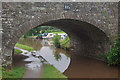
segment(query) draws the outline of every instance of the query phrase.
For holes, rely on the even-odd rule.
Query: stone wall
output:
[[[114,37],[117,36],[118,32],[118,3],[116,2],[108,2],[110,3],[104,2],[99,2],[101,3],[95,2],[90,2],[92,3],[86,2],[77,2],[79,3],[73,2],[26,2],[3,2],[2,5],[3,10],[2,11],[2,27],[3,25],[2,44],[3,44],[2,51],[3,63],[6,64],[11,64],[12,58],[12,51],[16,42],[18,41],[21,36],[31,29],[40,25],[48,25],[60,28],[61,29],[68,33],[71,38],[73,44],[71,45],[76,46],[74,51],[72,52],[75,52],[79,54],[83,54],[89,56],[97,56],[102,52],[107,52],[110,46],[109,43],[114,41]],[[86,49],[89,52],[80,52]],[[79,46],[81,45],[82,47]]]

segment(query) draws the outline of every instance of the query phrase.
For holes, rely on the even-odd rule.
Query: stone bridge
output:
[[[116,2],[2,2],[2,27],[3,31],[2,36],[2,58],[3,64],[7,65],[12,63],[12,55],[13,49],[15,45],[21,36],[31,29],[41,25],[42,26],[51,26],[56,27],[64,31],[69,35],[71,41],[72,49],[71,50],[73,54],[77,54],[86,56],[99,59],[98,55],[102,53],[107,53],[111,46],[111,43],[115,40],[115,36],[119,35],[118,34],[118,3]]]

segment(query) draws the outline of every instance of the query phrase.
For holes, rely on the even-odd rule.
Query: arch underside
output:
[[[95,26],[86,22],[81,21],[77,20],[69,19],[61,19],[57,20],[54,20],[46,22],[42,24],[37,24],[40,26],[49,26],[56,27],[62,30],[68,34],[70,38],[71,42],[71,46],[73,47],[73,53],[75,54],[87,56],[92,56],[94,58],[98,58],[99,54],[103,53],[107,53],[107,51],[109,48],[108,49],[109,40],[105,33],[101,30]],[[20,30],[23,30],[23,33],[20,34],[19,36],[19,38],[21,34],[21,36],[26,32],[24,32],[24,28]],[[30,26],[27,26],[25,29],[32,29],[28,27]],[[33,24],[35,23],[31,23],[29,24]],[[34,27],[36,27],[35,25]]]
[[[95,26],[86,22],[81,21],[77,20],[69,19],[62,19],[58,20],[55,20],[47,22],[41,25],[42,26],[51,26],[56,27],[64,31],[69,35],[71,42],[72,47],[74,47],[74,48],[73,52],[79,55],[90,56],[88,57],[98,58],[99,60],[99,54],[103,53],[107,53],[109,49],[109,39],[104,32]]]
[[[90,57],[100,59],[99,56],[99,54],[103,53],[107,53],[109,49],[109,40],[105,33],[101,30],[93,25],[86,22],[81,21],[72,19],[57,19],[59,20],[54,20],[46,22],[45,22],[42,24],[39,23],[35,25],[37,25],[37,26],[33,26],[34,22],[30,22],[31,26],[25,26],[25,25],[16,29],[15,32],[16,33],[12,35],[12,38],[10,42],[9,40],[8,46],[9,44],[8,48],[6,45],[6,49],[3,50],[3,53],[6,53],[6,56],[5,57],[8,62],[8,58],[9,60],[9,61],[13,59],[9,59],[12,55],[12,51],[15,45],[21,36],[25,34],[25,33],[31,29],[36,27],[39,26],[50,26],[58,28],[62,30],[68,34],[70,38],[72,48],[71,51],[73,54],[81,55]]]

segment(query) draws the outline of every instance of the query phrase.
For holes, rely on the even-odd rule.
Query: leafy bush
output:
[[[101,53],[103,54],[99,54],[99,58],[100,57],[104,59],[107,60],[107,54]]]
[[[107,56],[108,64],[109,65],[116,65],[120,64],[120,35],[116,40],[113,45],[113,48],[109,51]]]
[[[60,48],[60,37],[57,33],[56,36],[54,38],[54,44],[56,48]]]
[[[116,39],[116,41],[114,42],[112,47],[111,50],[109,50],[108,54],[104,54],[104,53],[99,55],[100,57],[105,59],[106,61],[107,59],[108,65],[116,65],[120,64],[120,37],[119,35]]]
[[[60,43],[61,47],[65,49],[65,50],[69,48],[70,48],[70,40],[68,36],[66,36],[68,37],[64,39],[66,40],[64,40]]]

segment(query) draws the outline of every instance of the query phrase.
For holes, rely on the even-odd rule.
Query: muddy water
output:
[[[66,75],[67,77],[72,78],[117,78],[119,74],[118,73],[118,68],[116,67],[108,67],[106,64],[106,63],[96,60],[90,58],[82,57],[84,56],[73,55],[73,54],[68,52],[61,49],[56,49],[52,46],[48,45],[50,44],[48,40],[43,40],[29,39],[25,38],[27,39],[20,39],[18,43],[19,43],[33,47],[36,52],[37,55],[40,55],[51,64],[57,69]],[[31,64],[33,66],[37,64],[38,63],[33,63],[35,64]],[[28,65],[30,66],[30,64]]]
[[[42,71],[42,69],[43,67],[40,59],[33,56],[32,56],[31,52],[29,52],[26,50],[20,49],[22,48],[14,47],[15,48],[20,50],[23,52],[19,55],[24,56],[27,56],[23,59],[18,61],[17,64],[19,62],[18,66],[20,66],[22,63],[22,66],[25,66],[26,70],[25,74],[24,74],[23,78],[40,78],[41,76],[40,75]],[[24,63],[20,62],[23,61]],[[17,58],[16,60],[18,60]],[[19,57],[20,57],[21,56],[19,56]],[[25,62],[26,62],[27,63],[25,63]]]
[[[89,58],[88,58],[81,56],[77,57],[79,56],[75,57],[77,56],[73,57],[71,60],[71,63],[69,67],[64,73],[65,75],[71,78],[118,78],[119,72],[118,73],[118,68],[116,67],[110,67],[106,65],[106,63],[96,60]]]
[[[48,40],[44,40],[30,39],[27,38],[25,39],[18,40],[20,41],[18,43],[30,46],[34,48],[35,51],[36,49],[35,53],[32,53],[39,57],[39,56],[43,56],[41,57],[44,58],[48,63],[52,65],[61,72],[63,73],[68,67],[70,63],[70,57],[65,53],[67,52],[61,49],[55,49],[53,45],[50,46],[50,44],[53,44],[48,42],[51,42]],[[30,59],[28,59],[32,61],[32,59],[29,55]],[[25,53],[25,51],[23,52]],[[23,54],[25,55],[27,54]],[[38,57],[37,59],[39,59]],[[39,62],[38,63],[39,65]],[[32,64],[31,65],[32,67]]]

